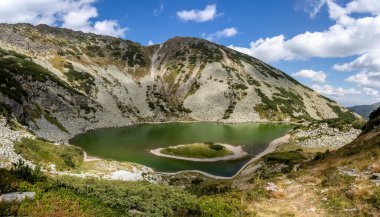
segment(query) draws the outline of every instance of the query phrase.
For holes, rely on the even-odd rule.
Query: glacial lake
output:
[[[197,122],[195,123],[171,123],[149,124],[140,124],[132,126],[120,128],[110,128],[91,131],[76,136],[70,140],[70,144],[81,147],[88,155],[105,159],[111,159],[119,161],[135,162],[152,168],[157,171],[162,172],[176,172],[184,170],[197,170],[220,176],[232,176],[246,163],[253,157],[267,148],[269,142],[284,135],[288,131],[292,129],[295,125],[285,124],[255,123],[229,124],[204,122]],[[197,142],[210,142],[225,143],[235,145],[241,145],[249,155],[242,159],[226,161],[212,162],[193,162],[167,158],[156,156],[150,153],[148,150],[182,144],[196,143]]]

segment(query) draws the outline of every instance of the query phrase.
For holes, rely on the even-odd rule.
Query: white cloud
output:
[[[348,89],[345,89],[341,87],[336,88],[330,85],[312,85],[312,88],[319,93],[323,95],[330,96],[341,97],[349,95],[355,95],[362,94],[360,93],[362,92],[352,88]]]
[[[158,17],[163,13],[164,9],[165,9],[164,4],[160,4],[159,8],[155,8],[153,12],[153,15]]]
[[[285,38],[283,35],[279,35],[271,38],[264,38],[266,39],[261,38],[254,42],[251,42],[249,48],[233,46],[234,45],[228,46],[231,48],[243,53],[256,57],[265,61],[272,62],[274,62],[280,60],[290,60],[295,58],[294,54],[288,49],[285,46]]]
[[[373,15],[379,15],[380,13],[380,4],[378,0],[355,0],[351,2],[350,2],[346,5],[346,9],[348,13],[354,13],[352,12],[363,13],[370,13]]]
[[[366,7],[350,6],[350,2],[346,7],[341,7],[331,0],[327,0],[327,4],[331,18],[336,22],[325,31],[307,32],[297,35],[289,39],[285,39],[284,35],[280,35],[264,39],[261,38],[255,41],[251,42],[249,47],[240,47],[230,46],[234,49],[256,57],[265,61],[273,62],[281,60],[305,59],[313,57],[346,57],[356,55],[361,55],[365,53],[380,50],[380,15],[357,18],[349,17],[350,13],[376,13],[377,10]],[[365,1],[357,0],[353,0],[358,4]],[[379,9],[379,6],[374,7]]]
[[[367,94],[366,95],[378,97],[380,96],[379,93],[379,91],[371,88],[363,88],[362,91],[363,89],[363,93]]]
[[[347,78],[346,81],[351,82],[353,82],[358,84],[361,86],[373,88],[380,88],[380,71],[378,72],[367,72],[363,71],[359,73],[354,75]]]
[[[335,64],[333,67],[334,70],[341,71],[351,71],[357,69],[362,69],[380,71],[380,50],[375,50],[377,51],[372,51],[365,53],[357,58],[351,62],[342,64]]]
[[[313,81],[321,83],[325,83],[326,81],[326,74],[322,71],[316,71],[309,69],[304,69],[292,74],[292,76],[299,77],[307,78]]]
[[[62,16],[63,25],[62,26],[66,28],[79,29],[90,25],[90,19],[93,18],[97,17],[98,15],[96,8],[93,7],[89,5],[84,5],[84,6],[77,9],[69,10],[66,14]]]
[[[155,45],[155,43],[151,40],[148,41],[148,46]]]
[[[231,46],[235,49],[268,61],[303,59],[313,57],[344,57],[361,54],[376,49],[380,49],[380,16],[376,17],[368,17],[357,19],[353,19],[351,23],[347,24],[340,24],[338,23],[332,26],[328,30],[321,32],[307,32],[295,36],[287,41],[283,35],[276,36],[271,38],[261,39],[251,43],[249,48]]]
[[[205,9],[203,10],[194,9],[190,10],[185,10],[177,12],[177,15],[181,20],[186,22],[187,21],[204,22],[212,20],[216,17],[218,16],[216,6],[215,4],[211,5],[207,5]]]
[[[95,22],[94,26],[87,29],[87,32],[91,32],[104,35],[109,35],[114,36],[123,37],[128,28],[121,28],[117,21],[113,20],[102,20],[104,21],[99,21]],[[86,31],[86,28],[83,28],[84,31]]]
[[[326,3],[326,0],[295,0],[295,10],[301,10],[309,14],[310,18],[315,18],[317,14],[321,11],[323,7]]]
[[[7,23],[19,23],[44,24],[63,27],[86,32],[91,32],[101,34],[123,37],[127,28],[122,28],[115,20],[109,20],[91,21],[99,15],[94,4],[97,0],[25,0],[21,1],[7,0],[0,0],[0,22]]]
[[[209,34],[206,38],[207,40],[212,41],[222,38],[227,37],[232,37],[238,34],[238,30],[234,27],[229,27],[231,28],[226,28],[220,31],[218,31],[212,34]]]

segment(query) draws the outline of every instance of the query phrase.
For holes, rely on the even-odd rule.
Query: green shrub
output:
[[[18,216],[20,203],[15,201],[9,201],[11,202],[5,201],[0,201],[0,216]]]
[[[12,166],[11,172],[16,175],[17,178],[25,180],[31,183],[33,183],[35,182],[43,179],[43,176],[40,167],[38,167],[38,166],[33,169],[20,159],[19,160],[17,163],[13,163],[13,168]]]
[[[219,151],[224,149],[224,146],[223,146],[219,144],[210,144],[209,147],[214,150]]]
[[[14,147],[16,152],[23,156],[24,158],[33,162],[47,167],[51,164],[55,164],[58,170],[70,169],[79,166],[83,159],[83,153],[81,149],[77,147],[73,146],[63,145],[55,145],[45,141],[38,140],[27,138],[25,138],[20,141],[14,143]]]
[[[341,173],[337,170],[334,168],[328,168],[323,171],[324,176],[324,180],[320,184],[324,187],[344,187],[342,188],[349,186],[354,181],[355,177],[348,176]]]
[[[363,129],[363,133],[369,132],[370,131],[380,126],[380,108],[379,108],[370,113],[369,119],[370,118],[369,120],[362,129]]]
[[[300,152],[296,151],[289,151],[287,152],[274,152],[266,155],[264,158],[267,162],[272,163],[283,163],[289,165],[296,163],[298,163],[306,159]]]
[[[50,113],[45,113],[44,116],[47,121],[54,125],[62,131],[68,133],[67,129],[54,117],[49,114]]]
[[[87,94],[89,94],[92,92],[91,91],[95,85],[95,78],[91,75],[89,73],[78,71],[74,69],[72,64],[70,63],[65,65],[69,70],[65,73],[69,82],[75,87],[83,91]]]
[[[249,88],[244,84],[238,83],[240,84],[235,84],[234,87],[234,89],[240,89],[245,90]]]

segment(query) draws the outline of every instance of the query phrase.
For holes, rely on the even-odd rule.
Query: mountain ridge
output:
[[[369,105],[359,105],[348,107],[348,109],[362,116],[367,119],[369,119],[369,117],[370,113],[379,107],[380,107],[380,102]]]
[[[37,135],[53,141],[65,140],[78,133],[95,128],[124,126],[144,122],[181,121],[181,120],[239,122],[285,121],[306,121],[339,118],[356,119],[355,115],[328,98],[322,96],[297,81],[285,73],[257,59],[203,39],[191,37],[174,37],[161,44],[146,46],[127,40],[106,36],[102,36],[43,25],[33,26],[29,24],[0,24],[0,54],[1,72],[4,78],[1,82],[0,103],[4,110],[16,117],[18,121],[29,127]],[[7,90],[13,89],[13,93]]]

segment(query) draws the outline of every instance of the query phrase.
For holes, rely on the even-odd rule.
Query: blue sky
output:
[[[244,0],[190,0],[186,1],[164,0],[135,1],[131,0],[26,0],[22,1],[0,0],[0,21],[9,23],[26,22],[34,24],[42,23],[95,33],[117,36],[146,45],[150,43],[161,43],[174,36],[186,36],[201,37],[225,45],[263,60],[293,76],[303,83],[346,106],[360,104],[370,104],[380,101],[380,0],[258,0],[254,1]]]

